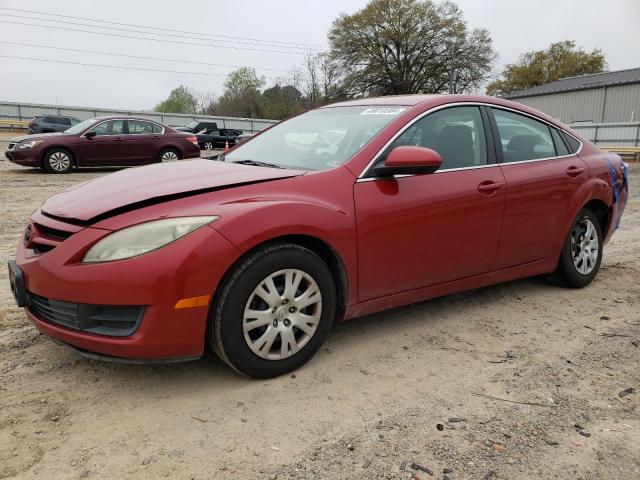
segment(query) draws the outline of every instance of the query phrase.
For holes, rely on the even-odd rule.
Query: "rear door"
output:
[[[354,188],[357,228],[359,281],[358,290],[361,301],[477,275],[490,271],[498,249],[505,198],[504,178],[496,161],[492,136],[487,133],[484,126],[489,119],[479,106],[455,106],[433,112],[415,122],[396,139],[376,162],[382,162],[386,154],[398,145],[414,145],[435,149],[443,158],[443,166],[434,174],[385,178],[365,177],[358,180]]]
[[[151,122],[140,120],[128,120],[128,133],[126,137],[128,164],[136,165],[150,163],[154,162],[159,152],[159,146],[162,140],[161,139],[160,127]]]
[[[505,211],[501,243],[494,269],[501,269],[556,257],[559,253],[559,243],[566,234],[564,230],[571,212],[575,209],[572,200],[587,178],[587,165],[575,154],[571,153],[555,127],[532,116],[493,106],[490,110],[501,162],[501,168],[507,184]]]

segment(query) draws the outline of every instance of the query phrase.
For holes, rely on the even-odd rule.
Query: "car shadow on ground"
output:
[[[329,338],[316,357],[296,372],[298,376],[304,373],[305,369],[317,367],[327,356],[337,352],[343,353],[348,357],[357,357],[357,352],[363,341],[381,341],[397,334],[399,327],[403,331],[419,331],[426,335],[440,335],[444,325],[440,324],[437,331],[432,328],[434,323],[443,318],[462,315],[471,319],[486,316],[488,306],[514,301],[521,295],[556,289],[539,276],[490,286],[437,298],[354,319],[335,325]],[[215,381],[216,388],[238,387],[249,380],[231,369],[207,348],[205,354],[198,360],[181,363],[157,364],[129,364],[111,363],[79,357],[72,350],[65,347],[58,347],[66,351],[54,354],[59,360],[68,362],[74,358],[74,366],[100,370],[104,381],[120,384],[135,385],[135,379],[151,375],[162,380],[169,390],[184,389],[191,391],[211,387],[211,381]],[[452,331],[452,336],[460,333]]]

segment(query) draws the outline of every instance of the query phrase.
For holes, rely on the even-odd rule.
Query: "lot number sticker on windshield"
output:
[[[396,115],[400,113],[405,110],[405,108],[399,107],[373,107],[367,109],[360,113],[360,115]]]

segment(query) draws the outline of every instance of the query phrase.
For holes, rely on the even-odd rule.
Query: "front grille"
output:
[[[63,231],[46,226],[40,223],[33,223],[37,228],[44,236],[61,241],[62,241],[68,238],[72,235],[72,232]]]
[[[9,142],[8,145],[8,150],[12,150],[16,147],[17,143],[15,142]]]
[[[27,297],[27,308],[33,315],[42,320],[75,330],[102,335],[122,337],[132,335],[138,328],[144,313],[145,307],[141,306],[115,306],[74,303],[50,299],[28,292]]]

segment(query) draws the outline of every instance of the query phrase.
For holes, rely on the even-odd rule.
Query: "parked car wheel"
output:
[[[297,369],[313,357],[328,336],[334,320],[336,309],[336,287],[327,265],[320,257],[311,251],[298,245],[287,243],[275,243],[252,254],[238,264],[228,277],[217,297],[209,324],[209,341],[220,358],[241,374],[256,378],[272,378]]]
[[[601,264],[603,247],[603,239],[601,227],[597,218],[591,210],[585,208],[579,212],[565,240],[556,271],[549,275],[549,279],[554,284],[579,288],[586,286],[594,279],[597,274]]]
[[[54,148],[46,152],[43,161],[43,167],[47,172],[61,174],[70,172],[73,165],[73,159],[72,155],[68,150],[60,148]]]
[[[181,157],[180,152],[174,149],[166,149],[162,151],[161,151],[159,155],[159,161],[163,163],[168,162],[176,161],[180,159]]]
[[[209,141],[208,141],[204,143],[204,149],[207,150],[211,150],[215,147],[214,146],[213,142]]]

